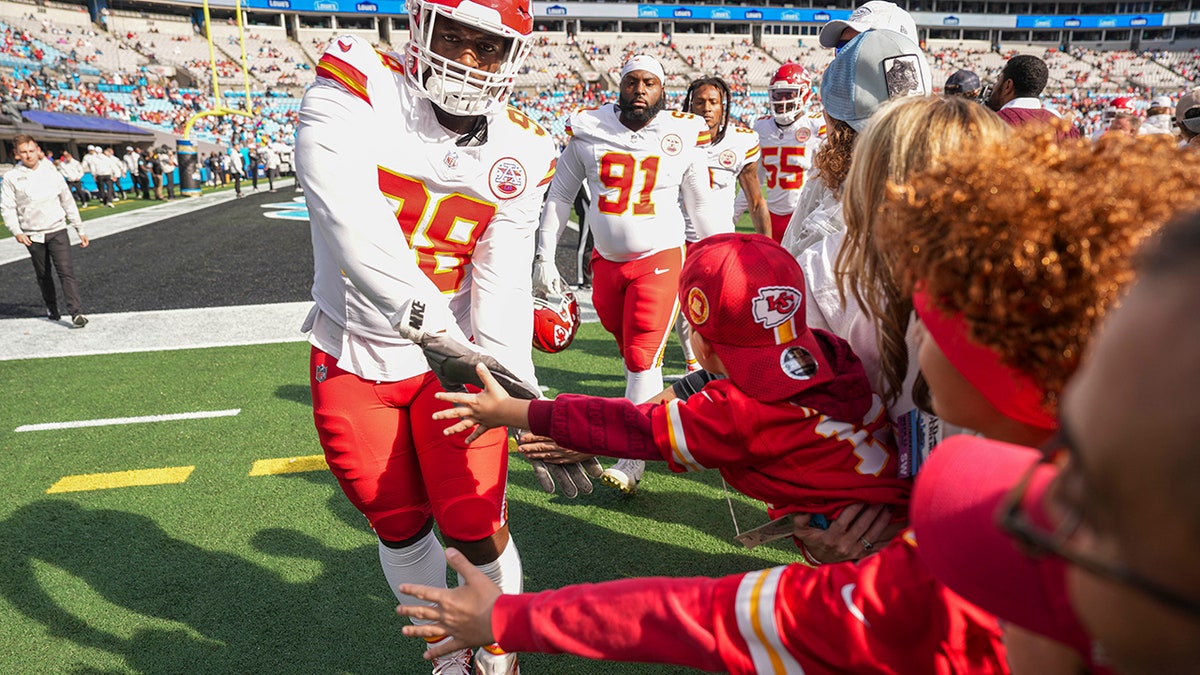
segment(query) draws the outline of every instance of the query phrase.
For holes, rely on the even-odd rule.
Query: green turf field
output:
[[[306,459],[320,453],[312,423],[306,375],[306,343],[0,362],[0,462],[0,673],[429,673],[417,660],[422,643],[398,635],[402,624],[378,567],[374,537],[318,459]],[[511,527],[524,561],[527,589],[536,590],[570,583],[649,575],[723,575],[794,560],[789,542],[747,551],[730,541],[734,531],[722,483],[716,474],[673,476],[660,466],[652,470],[638,495],[630,497],[597,485],[597,494],[573,500],[541,493],[525,460],[512,456],[510,492]],[[536,354],[540,379],[553,390],[621,395],[624,379],[613,341],[598,324],[586,324],[572,347],[559,355]],[[572,673],[660,674],[682,672],[680,668],[624,664],[597,664],[572,657],[531,655],[522,659],[525,675]],[[237,409],[237,415],[207,419],[16,432],[22,425]],[[763,507],[734,495],[733,505],[742,530],[766,521]],[[80,479],[80,491],[61,491],[63,477],[147,470],[160,472]],[[97,489],[104,480],[129,480],[131,475],[162,484]],[[682,360],[673,341],[666,372],[679,372]]]

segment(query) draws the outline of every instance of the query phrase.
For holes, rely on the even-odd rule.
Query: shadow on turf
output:
[[[284,400],[292,401],[298,403],[311,407],[312,403],[310,386],[306,384],[304,385],[288,384],[277,387],[275,391],[275,397]]]
[[[278,573],[231,553],[208,550],[171,536],[149,517],[116,510],[87,508],[64,500],[43,500],[21,507],[0,523],[1,595],[27,620],[41,625],[46,636],[117,657],[125,667],[107,671],[71,647],[42,645],[28,653],[71,655],[75,673],[127,672],[150,673],[319,673],[428,672],[419,659],[422,644],[399,636],[401,620],[393,614],[394,599],[385,592],[374,545],[334,550],[305,532],[270,527],[251,534],[248,544],[263,555],[317,562],[320,573],[306,582],[285,582]],[[705,553],[686,546],[654,544],[655,556],[630,554],[648,546],[643,539],[593,524],[574,514],[560,513],[533,503],[512,503],[515,540],[527,542],[521,549],[531,590],[574,582],[656,574],[717,575],[766,566],[750,553]],[[72,576],[105,602],[152,621],[155,625],[116,625],[117,618],[102,618],[107,609],[84,596],[64,606],[57,601],[68,587],[47,588],[46,565]],[[581,675],[597,672],[597,664],[572,657],[532,655],[524,661],[539,671]],[[336,489],[325,505],[350,528],[367,528],[362,517]],[[625,508],[641,518],[661,517],[671,501],[658,494],[656,499],[626,500]],[[603,673],[662,675],[680,672],[678,668],[632,664],[604,664]],[[286,475],[329,486],[333,479],[325,472]],[[21,666],[45,673],[65,664],[17,662]],[[20,659],[21,645],[12,644],[9,653]],[[162,628],[163,621],[183,625],[179,628]]]

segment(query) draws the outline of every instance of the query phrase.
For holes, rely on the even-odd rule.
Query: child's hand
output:
[[[470,443],[490,429],[508,424],[519,425],[521,420],[512,417],[511,403],[528,403],[521,401],[515,401],[493,377],[485,365],[481,363],[476,366],[476,371],[485,387],[479,394],[441,392],[435,393],[435,398],[454,403],[455,407],[433,413],[433,420],[460,420],[444,430],[445,436],[463,432],[474,427],[473,431],[465,442]]]

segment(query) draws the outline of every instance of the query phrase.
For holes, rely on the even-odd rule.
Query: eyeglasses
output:
[[[1001,529],[1022,544],[1030,554],[1038,557],[1055,556],[1092,574],[1129,586],[1175,609],[1200,619],[1200,602],[1180,594],[1118,562],[1099,559],[1088,553],[1072,547],[1071,543],[1082,521],[1082,512],[1078,506],[1067,507],[1052,531],[1034,521],[1025,510],[1023,504],[1034,473],[1042,466],[1049,464],[1059,467],[1060,473],[1054,480],[1061,481],[1063,469],[1075,447],[1067,430],[1060,422],[1059,431],[1050,441],[1042,446],[1043,458],[1029,469],[1005,497],[1000,507],[998,518]]]

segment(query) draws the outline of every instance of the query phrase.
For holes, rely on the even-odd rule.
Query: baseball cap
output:
[[[1044,406],[1044,391],[1030,376],[1002,363],[998,352],[972,340],[969,335],[969,326],[961,312],[948,313],[938,306],[936,300],[919,287],[913,294],[914,308],[928,334],[948,360],[997,411],[1009,418],[1040,429],[1056,429],[1056,419]]]
[[[844,30],[849,27],[861,33],[876,29],[890,30],[901,33],[916,43],[919,38],[915,22],[909,13],[895,4],[884,0],[872,0],[854,10],[847,20],[832,20],[822,28],[819,38],[820,45],[827,48],[836,47]]]
[[[1151,99],[1150,104],[1150,108],[1169,108],[1172,106],[1172,102],[1169,96],[1162,95]]]
[[[680,277],[679,298],[691,327],[711,343],[735,386],[756,400],[770,402],[785,400],[805,390],[833,379],[834,375],[816,339],[806,324],[806,288],[803,273],[795,259],[781,246],[768,237],[754,234],[727,233],[710,236],[690,246]]]
[[[952,74],[947,80],[944,87],[944,93],[950,95],[959,95],[977,91],[982,88],[982,83],[978,75],[971,71],[963,69]]]
[[[897,32],[885,30],[873,30],[858,35],[843,48],[825,70],[820,89],[822,103],[828,116],[847,123],[855,130],[861,132],[872,115],[888,100],[910,96],[923,96],[931,93],[931,77],[927,59],[915,42]]]
[[[1175,109],[1175,117],[1177,122],[1186,129],[1194,133],[1200,133],[1200,87],[1189,91],[1183,94],[1177,103]]]
[[[954,435],[939,444],[917,477],[910,512],[921,558],[940,581],[963,598],[1002,619],[1072,647],[1088,658],[1092,655],[1091,641],[1069,602],[1067,587],[1067,563],[1054,557],[1032,558],[1023,552],[1013,538],[1000,530],[996,518],[1006,495],[1041,457],[1040,451],[969,435]],[[1035,469],[1022,503],[1023,511],[1043,526],[1048,523],[1043,505],[1046,492],[1059,469],[1047,464]]]
[[[131,146],[127,146],[126,148],[127,152],[131,152],[133,151],[133,147]]]

